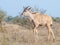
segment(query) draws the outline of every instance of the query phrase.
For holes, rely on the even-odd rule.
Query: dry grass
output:
[[[46,40],[48,39],[47,38],[48,32],[46,28],[46,27],[43,26],[39,28],[38,29],[39,34],[38,35],[39,37],[37,41],[35,43],[34,38],[33,29],[29,29],[15,24],[7,24],[6,22],[4,26],[3,24],[4,30],[4,32],[0,32],[0,45],[60,45],[60,27],[59,29],[60,25],[57,23],[56,23],[52,26],[54,33],[56,37],[56,41],[54,43],[51,38],[50,42]]]

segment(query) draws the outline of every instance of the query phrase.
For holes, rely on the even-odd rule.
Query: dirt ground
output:
[[[48,35],[48,31],[46,27],[43,26],[38,28],[38,38],[35,42],[35,37],[33,33],[33,29],[29,29],[24,26],[24,27],[19,25],[13,24],[7,24],[7,23],[3,25],[4,29],[3,27],[3,31],[4,32],[0,31],[0,45],[60,45],[60,25],[57,23],[52,26],[52,28],[56,38],[54,42],[52,39],[52,36],[50,41],[47,40]]]

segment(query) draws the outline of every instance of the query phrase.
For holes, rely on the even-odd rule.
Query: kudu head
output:
[[[25,7],[21,15],[28,16],[31,10],[31,7],[27,6],[29,7]]]

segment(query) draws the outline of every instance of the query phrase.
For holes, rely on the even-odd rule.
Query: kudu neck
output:
[[[28,12],[29,16],[33,21],[34,19],[34,15],[30,12]]]

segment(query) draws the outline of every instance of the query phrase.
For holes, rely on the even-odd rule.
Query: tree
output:
[[[41,14],[45,14],[47,10],[42,8],[43,9],[40,9],[36,7],[35,6],[34,11],[32,8],[32,12],[33,11],[37,12]]]
[[[0,10],[0,30],[4,29],[2,27],[2,22],[4,18],[6,15],[6,13],[2,10]]]
[[[14,19],[13,18],[12,16],[7,16],[5,19],[6,22],[9,22]]]
[[[0,21],[2,21],[6,15],[6,13],[2,10],[0,10]]]

